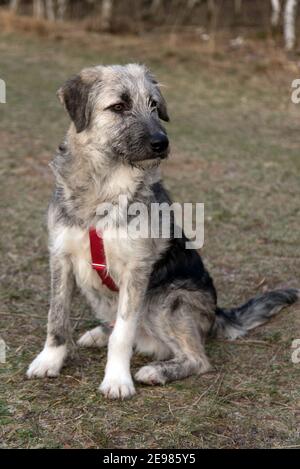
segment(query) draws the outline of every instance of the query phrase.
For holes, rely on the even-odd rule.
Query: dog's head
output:
[[[88,141],[102,153],[105,152],[110,158],[119,159],[129,164],[148,167],[149,163],[156,164],[168,156],[169,144],[166,132],[160,120],[169,121],[166,105],[158,84],[151,73],[144,66],[136,64],[129,64],[125,66],[99,66],[85,69],[78,75],[70,79],[59,89],[58,94],[60,100],[64,105],[70,116],[77,133],[85,133]]]

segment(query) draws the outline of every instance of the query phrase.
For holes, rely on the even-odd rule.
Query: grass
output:
[[[1,334],[8,346],[6,364],[0,365],[0,446],[6,448],[141,448],[202,448],[287,447],[300,445],[299,424],[299,366],[291,362],[291,340],[300,337],[299,305],[291,308],[238,342],[212,341],[208,344],[208,353],[215,368],[214,372],[161,387],[137,387],[137,396],[128,402],[108,402],[96,391],[104,371],[106,351],[81,350],[57,380],[26,381],[25,368],[43,345],[49,297],[49,283],[45,213],[53,182],[48,164],[67,127],[68,120],[55,97],[55,91],[67,77],[84,66],[99,63],[138,61],[146,62],[164,83],[172,120],[168,128],[172,143],[172,156],[163,169],[167,185],[176,201],[205,202],[205,241],[203,256],[219,290],[219,303],[224,306],[236,304],[266,289],[286,285],[299,286],[300,249],[299,240],[300,191],[299,184],[300,160],[299,107],[290,103],[290,83],[297,75],[297,65],[258,43],[241,51],[227,51],[225,47],[216,54],[207,51],[204,46],[182,42],[180,49],[176,41],[165,38],[153,42],[153,38],[124,38],[88,35],[78,38],[50,38],[11,32],[0,36],[1,78],[6,81],[8,103],[1,106],[0,138],[1,216],[1,308],[0,312]],[[76,337],[95,322],[84,301],[77,295],[72,312]],[[147,359],[134,356],[133,370],[146,363]]]

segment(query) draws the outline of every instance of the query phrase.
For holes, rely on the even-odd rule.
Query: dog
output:
[[[85,334],[77,341],[80,346],[109,346],[104,378],[99,389],[107,398],[127,398],[135,394],[135,388],[130,369],[130,362],[133,350],[153,356],[156,360],[136,371],[135,380],[145,384],[162,384],[208,371],[212,368],[205,352],[205,340],[209,335],[231,339],[243,336],[248,331],[265,322],[282,308],[297,301],[299,297],[299,289],[283,289],[263,294],[236,308],[223,309],[218,306],[216,290],[197,250],[186,248],[186,238],[183,232],[181,237],[121,237],[116,241],[116,233],[122,231],[128,221],[128,215],[120,209],[118,221],[109,207],[105,217],[97,211],[102,203],[114,208],[122,194],[130,204],[141,201],[147,208],[153,203],[172,204],[161,180],[159,163],[169,155],[169,142],[163,122],[169,120],[166,102],[155,78],[145,66],[137,64],[88,67],[67,81],[58,91],[58,97],[71,118],[71,124],[64,141],[59,147],[51,166],[55,176],[55,188],[48,212],[49,243],[51,278],[51,297],[46,340],[43,350],[30,365],[27,372],[29,378],[58,376],[67,356],[73,349],[69,314],[73,288],[76,282],[102,324]],[[109,289],[92,267],[89,229],[100,226],[108,273],[119,291]],[[110,218],[110,227],[102,226],[102,219]]]

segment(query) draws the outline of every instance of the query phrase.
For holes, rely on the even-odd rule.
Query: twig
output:
[[[273,449],[283,449],[296,448],[300,448],[300,444],[299,445],[295,445],[279,446],[275,446],[271,448]]]
[[[171,406],[169,402],[168,403],[169,410],[174,419],[176,418],[171,408]]]
[[[222,342],[227,343],[241,345],[259,345],[268,347],[272,347],[272,344],[269,344],[268,342],[261,340],[232,340],[234,341],[224,339],[222,340],[223,339],[219,340],[218,338],[218,342]]]
[[[4,312],[0,312],[0,316],[7,316],[11,317],[16,316],[22,316],[20,317],[26,316],[32,318],[44,320],[47,320],[47,315],[43,316],[36,315],[24,313],[16,313]],[[75,321],[80,322],[89,320],[89,318],[83,318],[79,317],[79,318],[70,316],[70,319]]]

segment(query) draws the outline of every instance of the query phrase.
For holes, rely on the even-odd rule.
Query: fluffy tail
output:
[[[283,289],[269,292],[256,297],[239,307],[230,309],[217,308],[216,313],[216,319],[213,328],[213,333],[215,336],[233,340],[244,335],[250,330],[268,321],[271,317],[279,312],[283,308],[295,303],[300,297],[300,289]]]

